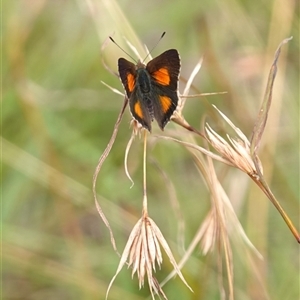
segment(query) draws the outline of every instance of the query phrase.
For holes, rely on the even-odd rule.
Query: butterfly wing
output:
[[[131,113],[134,119],[135,119],[145,128],[151,131],[151,125],[152,119],[150,114],[148,110],[143,101],[145,101],[145,96],[141,92],[141,88],[137,87],[138,77],[139,76],[135,65],[123,58],[120,58],[118,61],[119,74],[127,96],[129,100],[129,105]]]
[[[180,70],[180,58],[178,53],[176,49],[171,49],[166,51],[152,60],[147,64],[146,69],[149,73],[151,77],[152,81],[152,89],[153,87],[152,95],[154,111],[154,116],[159,125],[162,130],[170,119],[178,104],[178,96],[177,92],[178,88],[178,82]]]
[[[180,59],[178,51],[174,49],[171,49],[164,52],[160,55],[151,60],[147,65],[146,69],[150,74],[154,80],[158,83],[163,86],[167,86],[169,90],[177,91],[179,74],[180,72]]]
[[[118,67],[120,78],[126,92],[128,99],[130,99],[130,97],[135,87],[136,77],[136,69],[134,64],[127,60],[123,58],[120,58],[118,61]]]

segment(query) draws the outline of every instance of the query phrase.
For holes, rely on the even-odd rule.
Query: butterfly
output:
[[[140,61],[135,64],[123,58],[119,58],[118,63],[118,69],[121,81],[124,87],[129,103],[131,113],[134,119],[150,132],[151,132],[151,122],[155,119],[162,130],[166,126],[177,107],[179,99],[178,98],[178,83],[180,71],[180,59],[178,51],[174,49],[171,49],[164,52],[147,63],[147,65]]]

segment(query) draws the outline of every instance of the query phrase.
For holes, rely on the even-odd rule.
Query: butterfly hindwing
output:
[[[160,108],[158,109],[154,109],[154,114],[155,118],[158,123],[159,127],[163,130],[165,126],[169,121],[171,117],[176,109],[178,104],[178,99],[177,92],[172,92],[168,91],[168,93],[163,94],[163,93],[158,96],[158,102],[160,106]]]
[[[146,104],[145,105],[146,100],[145,98],[146,96],[142,94],[138,88],[131,94],[129,101],[130,110],[133,117],[145,128],[149,131],[151,131],[151,123],[153,119]]]

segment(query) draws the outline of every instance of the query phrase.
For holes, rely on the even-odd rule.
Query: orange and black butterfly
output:
[[[176,49],[170,49],[150,61],[146,65],[139,61],[135,64],[123,58],[118,59],[118,67],[120,78],[125,89],[129,102],[130,110],[133,117],[136,120],[145,128],[151,132],[151,122],[155,119],[162,131],[169,121],[178,104],[178,96],[177,92],[178,88],[178,82],[180,70],[180,57]]]

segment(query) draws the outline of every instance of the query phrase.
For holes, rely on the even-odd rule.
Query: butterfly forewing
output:
[[[180,71],[180,58],[177,50],[171,49],[166,51],[152,60],[148,63],[146,68],[154,80],[158,83],[164,86],[168,87],[169,90],[177,91],[178,83],[178,79]]]
[[[131,62],[123,58],[120,58],[118,61],[118,68],[120,77],[128,98],[130,98],[131,94],[133,91],[135,87],[136,81],[136,66]]]

